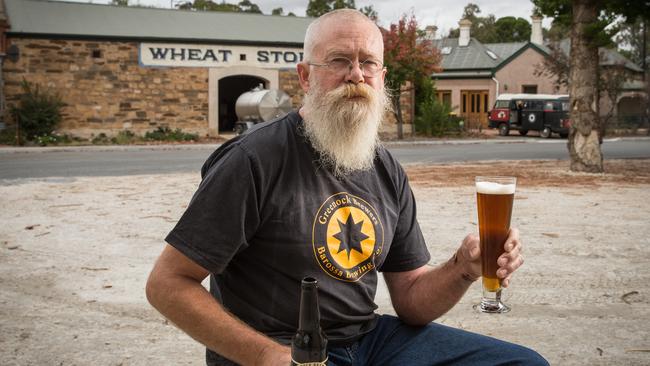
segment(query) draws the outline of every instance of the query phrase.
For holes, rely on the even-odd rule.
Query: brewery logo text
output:
[[[139,50],[140,65],[147,66],[190,67],[217,67],[240,66],[250,66],[264,68],[294,68],[296,64],[303,60],[303,52],[301,48],[258,47],[244,46],[193,45],[153,43],[141,43]]]
[[[375,270],[375,257],[382,254],[384,236],[382,223],[374,207],[369,203],[361,198],[346,192],[340,192],[329,197],[325,200],[317,212],[314,218],[312,237],[312,242],[315,258],[323,271],[335,279],[348,282],[355,282],[368,273]]]

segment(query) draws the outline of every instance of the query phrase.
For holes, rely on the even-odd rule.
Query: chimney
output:
[[[464,47],[469,45],[470,39],[470,28],[472,24],[473,23],[469,20],[467,19],[463,19],[459,21],[460,30],[459,43],[459,47]]]
[[[430,25],[425,27],[425,38],[428,40],[434,40],[435,38],[438,27],[434,25]]]
[[[532,21],[532,28],[530,42],[535,44],[542,45],[543,45],[542,22],[543,17],[542,17],[538,15],[534,15],[531,17]]]

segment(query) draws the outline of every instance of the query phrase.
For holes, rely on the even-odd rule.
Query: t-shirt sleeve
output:
[[[399,182],[397,186],[397,192],[399,200],[399,215],[392,244],[383,265],[378,269],[383,272],[401,272],[416,269],[426,264],[430,259],[430,255],[417,220],[415,199],[407,178],[405,173],[398,164],[397,166]]]
[[[256,178],[252,161],[241,147],[234,145],[216,159],[205,173],[202,181],[181,218],[165,239],[171,245],[211,273],[219,274],[223,271],[235,254],[247,247],[260,222]]]

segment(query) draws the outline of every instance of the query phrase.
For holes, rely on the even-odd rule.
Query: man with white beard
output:
[[[306,93],[303,108],[277,120],[254,127],[249,132],[223,145],[208,158],[202,170],[203,179],[184,214],[166,239],[167,243],[147,282],[147,296],[152,305],[185,332],[207,347],[207,365],[287,365],[291,362],[289,343],[297,328],[301,278],[315,277],[319,284],[321,324],[328,338],[328,365],[373,365],[502,364],[547,365],[546,360],[530,349],[431,322],[456,304],[471,284],[481,276],[479,243],[476,235],[467,235],[449,261],[433,268],[427,264],[430,258],[416,218],[415,202],[404,171],[390,153],[379,144],[378,129],[388,103],[384,87],[383,42],[378,26],[356,10],[338,10],[320,17],[308,27],[304,44],[305,61],[297,66],[300,83]],[[506,243],[506,252],[500,259],[498,275],[506,287],[513,273],[523,262],[518,231],[513,228]],[[397,317],[376,314],[375,295],[379,271],[383,273]],[[210,274],[210,294],[200,284]]]

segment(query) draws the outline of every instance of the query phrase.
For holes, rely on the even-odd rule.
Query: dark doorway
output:
[[[220,79],[218,87],[219,89],[219,132],[232,132],[234,128],[237,117],[235,110],[235,104],[238,97],[242,94],[262,84],[265,88],[267,84],[265,80],[257,77],[245,75],[239,75],[235,76],[231,76]]]

